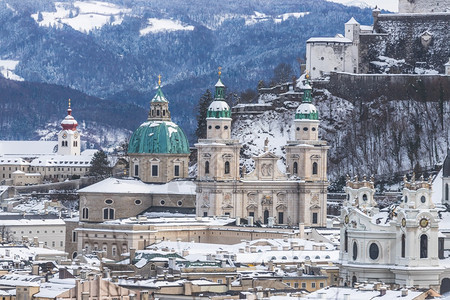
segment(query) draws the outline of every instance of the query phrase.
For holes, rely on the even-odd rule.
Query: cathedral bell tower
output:
[[[58,155],[80,155],[80,135],[76,128],[77,128],[78,124],[72,115],[71,101],[69,98],[69,102],[67,112],[68,114],[61,123],[62,129],[58,134]]]
[[[220,79],[221,71],[219,67],[219,78],[215,86],[215,93],[214,100],[210,105],[207,112],[207,139],[199,139],[195,145],[198,154],[197,189],[197,216],[209,216],[228,215],[232,217],[236,215],[237,201],[237,195],[231,192],[225,192],[229,187],[230,184],[236,184],[240,179],[240,174],[239,170],[241,145],[238,140],[231,139],[231,113],[229,105],[225,101],[225,86]]]

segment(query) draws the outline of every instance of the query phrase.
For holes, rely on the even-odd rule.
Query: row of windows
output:
[[[105,252],[105,255],[108,255],[108,246],[105,242],[100,249],[98,243],[94,243],[92,246],[88,243],[85,243],[84,249],[85,247],[86,252],[90,252],[90,250],[95,251],[101,251]],[[118,255],[118,248],[115,244],[111,246],[111,255],[114,257]],[[128,249],[128,248],[127,244],[123,244],[122,247],[122,253],[126,253]]]
[[[215,129],[219,130],[217,129],[220,129],[220,126],[218,125],[216,125],[215,128]],[[229,128],[226,124],[224,127],[225,131],[226,130]],[[209,124],[208,129],[212,129],[212,126],[210,125]]]
[[[420,258],[428,258],[428,237],[425,233],[420,236]],[[371,243],[369,246],[369,256],[373,261],[379,259],[380,249],[377,243]],[[401,238],[401,257],[405,259],[406,249],[406,237],[404,233]],[[358,246],[355,240],[353,243],[352,255],[352,259],[355,261],[358,257]],[[345,234],[344,247],[346,253],[348,250],[348,235],[346,230]]]
[[[106,220],[110,220],[114,219],[115,214],[115,210],[112,208],[104,208],[103,211],[103,219]],[[85,207],[82,210],[82,219],[89,219],[89,208]]]
[[[224,165],[224,173],[226,174],[230,174],[230,162],[228,161],[226,161]],[[204,166],[205,172],[205,174],[209,174],[210,172],[210,165],[209,161],[206,161],[205,164],[205,168]]]
[[[301,288],[304,289],[308,288],[307,287],[307,283],[306,282],[302,282],[301,284]],[[312,289],[316,288],[316,282],[311,282],[311,287]],[[299,289],[299,283],[297,282],[295,282],[293,286],[297,289],[298,287]],[[324,283],[322,282],[320,282],[319,285],[320,288],[324,288]],[[290,287],[291,285],[291,283],[287,282],[286,285]]]
[[[39,231],[38,229],[35,233],[37,234],[41,233],[40,229]],[[49,233],[51,232],[49,232],[46,230],[44,231],[42,231],[42,232],[46,234],[47,233]],[[30,230],[28,233],[29,234],[33,234],[33,231]],[[17,231],[13,231],[13,234],[17,234],[19,232]],[[20,234],[25,234],[25,231],[20,231]],[[56,231],[55,230],[52,230],[51,234],[52,233],[56,233]],[[59,231],[60,233],[64,233],[64,231],[62,230]]]
[[[158,177],[159,175],[159,166],[157,165],[152,165],[151,168],[151,176],[154,177]],[[180,167],[179,165],[175,165],[174,168],[174,177],[179,177],[180,175]],[[134,176],[138,177],[139,175],[139,165],[135,165],[134,168]]]
[[[308,127],[304,127],[303,130],[304,131],[308,131],[309,129]],[[310,129],[313,130],[311,131],[315,131],[318,130],[314,127]],[[296,130],[299,131],[300,131],[300,127],[297,127]]]
[[[313,162],[312,167],[312,175],[317,175],[318,173],[318,164],[317,162]],[[299,163],[295,162],[293,164],[293,174],[298,174],[298,164]]]

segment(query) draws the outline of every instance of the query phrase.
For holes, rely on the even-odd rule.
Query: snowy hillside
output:
[[[333,2],[343,4],[347,6],[354,6],[364,8],[373,8],[376,6],[381,9],[387,10],[393,12],[397,12],[398,10],[398,0],[344,0],[328,0],[326,1]]]
[[[445,112],[450,111],[450,103],[425,102],[413,101],[387,101],[382,97],[366,102],[359,102],[339,98],[332,95],[326,90],[317,90],[314,103],[318,109],[321,121],[319,136],[328,142],[330,147],[328,165],[328,173],[331,180],[336,180],[341,176],[348,174],[360,174],[389,175],[398,173],[409,172],[413,169],[419,172],[432,168],[443,161],[450,138],[450,132],[445,124],[450,124],[450,113],[439,114],[440,108]],[[251,156],[260,154],[263,150],[264,140],[269,138],[269,150],[282,157],[279,163],[280,169],[284,171],[284,145],[294,137],[293,125],[296,103],[284,102],[284,108],[267,111],[259,115],[249,114],[234,115],[236,119],[233,125],[234,138],[239,139],[244,145],[242,161],[250,171],[253,167]],[[442,121],[434,116],[442,115]]]
[[[30,16],[40,25],[48,27],[53,26],[60,28],[64,25],[67,25],[80,32],[89,32],[95,29],[99,29],[107,24],[118,25],[122,23],[124,15],[131,12],[131,10],[111,3],[96,1],[87,1],[85,2],[79,1],[72,2],[54,2],[56,12],[38,12]]]

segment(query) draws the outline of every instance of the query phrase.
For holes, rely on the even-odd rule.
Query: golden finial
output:
[[[161,77],[163,76],[159,75],[158,76],[158,85],[161,86]]]
[[[219,66],[218,69],[218,74],[220,78],[221,75],[221,71],[222,67]]]
[[[68,107],[71,108],[71,100],[69,97],[68,102]]]
[[[309,77],[309,71],[306,71],[306,73],[305,78],[308,79],[309,79],[310,75]]]

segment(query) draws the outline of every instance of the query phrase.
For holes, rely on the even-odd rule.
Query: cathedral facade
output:
[[[231,111],[224,98],[225,87],[220,78],[216,85],[215,98],[207,110],[207,139],[199,139],[195,146],[198,151],[198,165],[196,211],[197,216],[220,216],[225,215],[230,217],[247,219],[249,223],[256,222],[271,225],[297,225],[302,222],[305,226],[322,227],[326,225],[327,174],[327,152],[329,148],[326,143],[318,139],[318,130],[319,122],[317,109],[311,102],[311,88],[308,84],[304,93],[303,103],[298,107],[295,117],[296,130],[295,141],[289,141],[286,147],[286,156],[287,172],[281,172],[276,165],[280,157],[268,151],[269,140],[266,140],[263,153],[253,158],[256,167],[250,172],[240,166],[240,151],[242,146],[239,141],[231,138]]]

